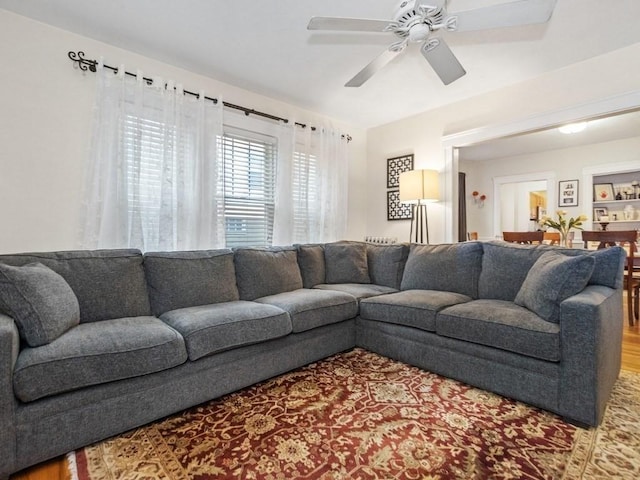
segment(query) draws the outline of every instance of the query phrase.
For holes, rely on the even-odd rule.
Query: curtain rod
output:
[[[241,111],[247,116],[254,115],[269,119],[278,122],[289,123],[288,119],[227,102],[223,101],[223,106],[233,109]],[[72,61],[76,63],[81,71],[87,71],[96,72],[97,61],[88,59],[84,57],[85,53],[82,51],[74,52],[69,50],[68,56]],[[200,94],[195,92],[189,91],[185,89],[183,93],[199,98]],[[103,64],[103,67],[117,73],[119,68]],[[216,105],[219,99],[204,96],[204,99],[211,101]],[[340,136],[349,142],[353,139],[349,134],[343,134]],[[143,79],[149,85],[153,83],[153,79],[144,76]],[[126,70],[124,73],[129,76],[136,77],[137,75]],[[306,128],[306,124],[295,122],[295,125]],[[315,132],[316,127],[311,126],[310,129]]]

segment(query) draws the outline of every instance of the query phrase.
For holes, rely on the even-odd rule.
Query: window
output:
[[[315,155],[295,152],[293,158],[293,177],[294,179],[292,187],[293,209],[293,220],[294,224],[293,241],[299,243],[304,243],[308,242],[312,239],[318,238],[317,232],[310,232],[311,227],[318,224],[317,219],[320,210],[318,202],[317,179],[317,168]]]
[[[127,213],[129,228],[129,244],[140,245],[144,248],[157,248],[161,246],[161,207],[163,182],[177,182],[177,175],[181,174],[189,176],[189,172],[183,171],[179,173],[175,164],[167,161],[167,153],[179,151],[182,155],[187,155],[191,145],[186,137],[178,135],[175,128],[155,119],[137,117],[133,115],[127,115],[124,122],[123,143],[124,165],[126,172],[126,185]]]
[[[275,195],[275,172],[277,143],[275,138],[241,130],[227,128],[221,140],[223,166],[224,210],[226,243],[227,247],[248,246],[267,246],[272,245]]]

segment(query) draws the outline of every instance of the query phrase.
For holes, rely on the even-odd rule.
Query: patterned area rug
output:
[[[579,429],[546,412],[359,349],[330,358],[76,452],[68,456],[73,477],[82,480],[111,480],[164,479],[168,480],[243,479],[287,480],[292,479],[553,479],[640,478],[640,375],[622,372],[601,428],[589,430]]]

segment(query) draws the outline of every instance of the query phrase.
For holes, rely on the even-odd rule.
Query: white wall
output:
[[[636,162],[640,171],[640,135],[633,138],[582,146],[494,160],[461,162],[459,170],[467,172],[467,191],[478,190],[493,192],[493,178],[506,175],[521,175],[538,172],[555,171],[557,181],[579,179],[579,205],[575,207],[561,207],[571,216],[585,214],[591,219],[592,215],[591,206],[583,205],[583,168],[618,163]],[[480,210],[475,209],[469,197],[467,204],[469,230],[479,231],[479,238],[491,238],[496,230],[493,224],[493,200],[490,194],[485,206]],[[551,216],[560,208],[557,204],[547,206],[547,213]],[[557,182],[547,188],[554,189],[556,200],[558,186]]]
[[[31,20],[0,9],[0,57],[2,61],[0,85],[0,219],[3,228],[0,234],[0,253],[27,251],[41,251],[77,248],[82,179],[91,126],[91,114],[95,89],[95,76],[90,73],[82,74],[67,57],[67,52],[83,50],[91,60],[103,55],[105,63],[115,66],[124,63],[129,70],[141,69],[148,75],[158,75],[176,80],[192,91],[205,90],[206,95],[312,125],[331,120],[314,113],[166,64]],[[334,120],[331,124],[353,136],[349,149],[349,204],[345,205],[349,214],[348,239],[362,239],[365,233],[366,218],[361,214],[366,210],[367,192],[366,177],[361,174],[365,169],[366,131]]]
[[[516,85],[369,130],[367,149],[369,196],[367,215],[367,235],[378,236],[396,236],[402,239],[408,239],[409,221],[386,221],[386,159],[403,154],[414,153],[416,168],[429,168],[444,169],[444,155],[441,138],[446,135],[488,126],[504,124],[637,90],[640,82],[640,43],[605,55],[588,60]],[[467,180],[467,193],[477,190],[490,196],[481,211],[481,215],[492,215],[491,195],[493,188],[489,177],[473,175],[474,171],[482,170],[482,166],[475,166],[466,172],[473,177]],[[444,223],[444,204],[429,206],[430,240],[434,243],[445,240]],[[538,165],[529,164],[518,166],[506,161],[499,175],[511,175]],[[552,170],[559,170],[558,179],[566,179],[567,173],[562,165],[554,164]],[[564,161],[569,165],[581,158],[573,156]],[[470,223],[469,230],[483,231],[483,224],[474,229]],[[473,206],[468,211],[477,211]]]

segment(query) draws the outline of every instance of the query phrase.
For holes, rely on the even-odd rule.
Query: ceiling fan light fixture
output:
[[[584,121],[585,122],[581,122],[573,123],[561,126],[558,129],[561,133],[566,134],[573,134],[581,132],[586,129],[588,122]]]
[[[409,40],[413,42],[420,42],[425,41],[428,37],[431,31],[428,25],[424,24],[415,24],[410,28],[409,33]]]

